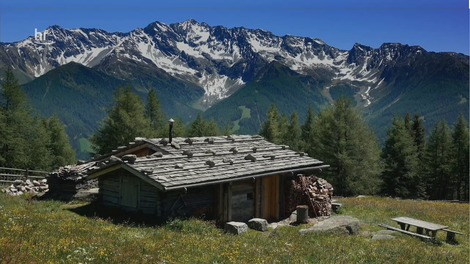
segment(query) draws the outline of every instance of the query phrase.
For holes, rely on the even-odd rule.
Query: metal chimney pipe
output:
[[[169,123],[169,143],[173,142],[172,141],[173,135],[173,125],[174,121],[172,118],[168,121]]]

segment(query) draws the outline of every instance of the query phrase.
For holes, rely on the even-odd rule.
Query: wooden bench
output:
[[[446,242],[450,243],[454,243],[456,242],[455,235],[455,234],[464,235],[463,233],[455,231],[448,229],[444,229],[442,230],[447,232],[446,241]]]
[[[383,227],[389,230],[391,230],[399,232],[413,236],[415,236],[420,238],[423,240],[430,240],[433,238],[431,237],[426,235],[420,234],[414,232],[408,231],[398,228],[384,224],[379,224],[380,227]]]

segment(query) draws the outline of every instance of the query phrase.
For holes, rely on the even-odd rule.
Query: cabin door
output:
[[[267,219],[272,219],[270,220],[278,219],[279,209],[279,177],[276,175],[272,176],[262,178],[262,203],[261,201],[262,207],[261,211],[262,213],[262,218]]]
[[[133,210],[137,209],[138,194],[139,180],[138,178],[125,175],[122,176],[122,180],[121,187],[122,185],[121,194],[121,205],[125,208],[123,209]]]

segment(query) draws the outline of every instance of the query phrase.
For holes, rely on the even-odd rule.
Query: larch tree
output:
[[[313,148],[313,141],[312,143],[315,126],[314,128],[315,116],[315,114],[311,105],[309,105],[306,116],[304,124],[302,124],[301,129],[301,144],[302,146],[300,150],[308,152],[311,156],[313,151],[308,147],[312,146]]]
[[[377,192],[380,184],[380,180],[379,176],[381,172],[380,151],[374,134],[363,119],[361,114],[358,110],[354,108],[351,99],[341,96],[335,103],[319,113],[312,125],[315,130],[311,131],[312,135],[311,155],[320,159],[331,166],[322,173],[328,181],[333,185],[337,194],[345,196],[361,194],[373,194]]]
[[[157,96],[155,89],[150,89],[150,90],[147,96],[147,102],[145,108],[145,116],[149,119],[150,123],[150,130],[151,128],[150,135],[152,137],[165,137],[167,130],[165,127],[165,116],[161,107],[161,103]]]
[[[299,117],[296,111],[293,111],[290,117],[290,122],[287,129],[286,142],[284,143],[291,147],[290,148],[294,150],[299,151],[301,150],[301,130],[299,124],[299,120],[298,122]]]
[[[203,119],[202,114],[200,111],[196,117],[196,119],[191,122],[188,129],[188,136],[191,137],[201,137],[206,136],[206,134],[208,123],[207,121]]]
[[[50,152],[52,157],[51,164],[51,168],[55,169],[61,166],[75,163],[75,152],[72,148],[69,142],[69,139],[66,133],[64,125],[61,121],[56,114],[44,121],[44,125],[48,133],[49,139],[49,143],[48,148]]]
[[[456,199],[461,200],[469,200],[469,130],[467,126],[467,123],[463,114],[460,114],[457,121],[453,127],[452,136],[452,175],[453,181],[452,181],[456,195]]]
[[[419,161],[416,147],[412,136],[403,119],[398,117],[394,117],[391,128],[387,132],[387,138],[382,153],[382,158],[384,165],[384,169],[382,175],[383,182],[382,189],[383,194],[389,195],[394,197],[411,198],[416,198],[423,197],[425,194],[419,174]]]
[[[450,184],[452,164],[451,145],[452,141],[451,132],[445,120],[436,123],[430,134],[426,148],[426,166],[427,170],[426,181],[429,183],[428,188],[428,193],[431,199],[446,199],[450,198]]]
[[[280,142],[281,138],[281,131],[280,133],[279,128],[280,116],[278,110],[274,104],[271,104],[269,110],[268,108],[267,116],[267,120],[262,123],[261,126],[259,133],[262,136],[268,141],[278,144]]]
[[[101,154],[108,153],[119,146],[126,145],[137,137],[150,137],[150,122],[144,113],[144,104],[139,96],[132,92],[131,85],[126,85],[128,86],[118,88],[114,95],[114,105],[107,111],[108,113],[107,117],[103,120],[100,127],[95,134],[90,137],[93,147],[96,152]]]

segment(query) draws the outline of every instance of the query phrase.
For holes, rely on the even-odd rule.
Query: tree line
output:
[[[75,162],[75,153],[70,144],[65,131],[64,125],[56,115],[49,118],[41,117],[34,113],[33,109],[28,102],[25,94],[11,69],[7,69],[4,77],[1,82],[0,95],[0,167],[9,167],[25,169],[36,169],[50,171],[61,166]]]
[[[362,194],[377,194],[395,197],[426,199],[448,199],[469,200],[469,133],[467,122],[462,113],[451,130],[444,119],[437,123],[426,139],[423,117],[416,113],[412,121],[409,114],[404,117],[394,117],[387,131],[387,138],[383,147],[379,147],[376,137],[350,99],[342,96],[333,104],[316,114],[310,107],[307,113],[304,124],[299,125],[298,115],[294,110],[289,119],[286,114],[280,114],[273,104],[267,112],[267,119],[263,122],[260,134],[273,143],[289,145],[294,150],[306,152],[311,156],[319,159],[330,165],[321,175],[333,184],[336,194],[346,196]]]
[[[279,112],[273,103],[267,112],[267,118],[262,124],[259,134],[275,144],[284,144],[297,151],[307,152],[310,156],[320,159],[331,166],[323,172],[322,176],[333,184],[336,194],[346,196],[361,194],[378,194],[405,198],[469,200],[469,131],[465,117],[461,114],[451,129],[444,120],[437,123],[426,138],[423,123],[424,118],[415,113],[412,121],[409,113],[404,117],[394,117],[387,131],[387,138],[383,147],[379,147],[376,137],[350,99],[342,96],[317,114],[309,106],[304,124],[299,124],[299,116],[295,111],[289,116]],[[0,98],[0,167],[8,167],[49,170],[75,162],[75,155],[64,129],[64,125],[56,115],[49,118],[41,117],[34,113],[11,69],[8,69],[1,83]],[[106,110],[107,116],[101,123],[99,129],[90,137],[95,153],[108,153],[119,146],[126,145],[137,137],[147,137],[151,138],[168,137],[168,118],[162,109],[155,90],[150,89],[145,103],[129,86],[117,88],[113,97],[113,104]],[[227,135],[231,134],[231,126],[227,123],[222,130],[214,120],[206,121],[200,112],[187,127],[177,116],[173,128],[174,137],[189,137]]]
[[[98,130],[90,138],[95,153],[100,154],[108,153],[120,146],[124,146],[135,139],[135,137],[162,138],[169,136],[169,127],[167,121],[169,118],[162,109],[160,101],[154,89],[149,90],[145,103],[141,97],[134,93],[131,86],[128,85],[123,87],[119,87],[114,93],[112,106],[107,110],[107,117],[102,121]],[[195,119],[188,126],[178,117],[174,117],[173,134],[174,137],[195,137],[225,135],[230,135],[230,126],[225,126],[222,131],[214,120],[207,121],[203,117],[200,111]]]

